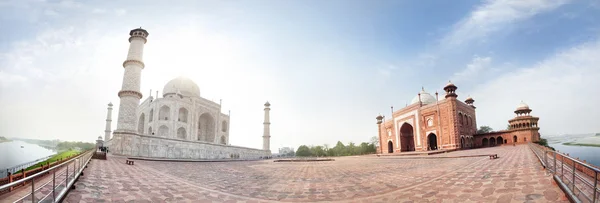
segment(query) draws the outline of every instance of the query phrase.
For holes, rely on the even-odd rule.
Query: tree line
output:
[[[67,150],[69,150],[79,148],[84,151],[87,150],[93,149],[95,148],[95,144],[87,142],[80,142],[82,141],[77,142],[61,141],[63,142],[59,142],[56,146],[56,149],[60,151]]]
[[[363,142],[358,145],[352,142],[348,143],[348,145],[344,145],[340,140],[334,147],[330,148],[329,145],[325,144],[321,146],[309,146],[303,145],[299,146],[295,154],[296,156],[303,157],[308,157],[312,156],[314,157],[337,156],[344,156],[359,155],[372,154],[376,153],[376,150],[378,143],[370,142],[372,143]]]

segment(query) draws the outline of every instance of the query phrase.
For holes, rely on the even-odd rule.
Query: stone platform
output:
[[[460,151],[428,156],[466,156],[462,158],[418,159],[405,159],[401,157],[379,157],[371,156],[349,157],[335,157],[336,161],[324,162],[275,163],[271,160],[244,162],[166,162],[137,160],[135,165],[126,165],[123,158],[109,156],[107,160],[93,160],[86,171],[86,175],[76,183],[77,188],[69,193],[65,202],[129,201],[142,202],[370,202],[568,202],[564,194],[542,168],[536,157],[526,145],[519,145]],[[499,159],[492,159],[472,155],[498,153]]]

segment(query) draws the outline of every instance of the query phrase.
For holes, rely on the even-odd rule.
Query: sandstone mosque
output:
[[[469,95],[464,102],[459,100],[456,92],[457,86],[450,82],[443,89],[445,93],[444,99],[439,99],[437,91],[434,97],[423,89],[412,100],[410,105],[396,111],[392,111],[392,119],[385,119],[382,115],[377,116],[378,131],[380,146],[379,153],[395,153],[413,151],[449,150],[466,149],[478,147],[487,147],[505,144],[518,144],[539,141],[540,137],[538,123],[539,118],[530,115],[531,110],[527,104],[521,102],[514,112],[517,116],[509,121],[509,128],[505,130],[481,134],[477,134],[477,125],[474,101]]]
[[[264,106],[265,114],[263,142],[263,149],[255,149],[230,145],[229,136],[230,116],[221,112],[221,104],[200,97],[200,88],[191,80],[180,76],[170,81],[164,86],[162,97],[161,99],[156,91],[156,97],[148,96],[140,105],[140,101],[143,97],[140,90],[141,73],[145,66],[142,60],[144,46],[149,34],[146,30],[139,28],[130,31],[129,41],[130,45],[127,58],[123,63],[124,71],[122,89],[118,93],[120,100],[117,127],[111,139],[111,118],[112,104],[108,104],[104,145],[109,147],[109,151],[116,155],[140,157],[186,159],[213,159],[232,158],[253,159],[270,156],[270,148],[269,115],[270,105],[267,101]]]

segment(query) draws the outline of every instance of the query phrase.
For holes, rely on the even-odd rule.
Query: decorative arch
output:
[[[436,150],[438,149],[437,142],[437,137],[434,133],[430,133],[427,137],[428,141],[428,149],[431,150]]]
[[[489,145],[489,140],[487,138],[483,138],[482,141],[482,146],[484,147],[488,147]]]
[[[223,120],[222,122],[221,129],[222,127],[221,131],[223,132],[227,132],[228,128],[228,124],[226,120]]]
[[[225,136],[221,136],[220,143],[224,145],[228,144],[226,142],[226,137]]]
[[[502,137],[500,136],[499,135],[496,139],[497,146],[498,145],[502,145],[504,142]]]
[[[390,139],[390,141],[388,141],[388,153],[393,153],[394,149],[393,151],[393,143]]]
[[[169,131],[168,127],[164,125],[163,125],[159,127],[158,134],[161,137],[168,137]]]
[[[182,122],[187,123],[188,117],[188,111],[187,109],[182,107],[182,108],[179,109],[178,116],[178,121]]]
[[[459,118],[459,121],[460,125],[463,125],[463,118],[464,120],[462,113],[460,113],[458,114]]]
[[[460,143],[461,148],[463,148],[463,150],[466,146],[465,140],[463,136],[462,138],[461,136]]]
[[[180,127],[177,131],[177,138],[182,139],[186,139],[187,135],[186,131],[184,127]]]
[[[148,133],[149,135],[153,135],[154,134],[152,130],[152,127],[149,127],[148,129]]]
[[[170,107],[169,107],[165,105],[161,107],[159,111],[159,119],[157,120],[169,120],[170,112]]]
[[[199,117],[198,126],[198,135],[197,139],[200,141],[213,142],[215,142],[215,121],[213,117],[208,113],[204,113]]]
[[[403,123],[400,129],[400,147],[401,151],[415,151],[414,137],[413,130],[413,126],[407,123]]]
[[[515,134],[513,137],[513,142],[516,143],[517,143],[517,137]]]
[[[151,109],[148,116],[149,116],[149,120],[148,118],[149,122],[151,122],[153,121],[153,117],[154,113],[153,109]],[[150,135],[150,132],[149,133]]]
[[[144,129],[145,119],[145,115],[146,114],[142,113],[139,118],[138,125],[138,133],[140,134],[144,134]]]
[[[489,139],[490,146],[492,147],[496,145],[496,139],[494,139],[493,137]]]

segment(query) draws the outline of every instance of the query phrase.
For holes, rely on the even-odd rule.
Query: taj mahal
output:
[[[155,96],[149,95],[139,104],[143,96],[140,90],[141,73],[145,66],[143,59],[143,50],[149,34],[146,30],[139,28],[130,31],[128,56],[123,63],[124,71],[122,87],[118,94],[120,99],[117,126],[111,137],[111,121],[112,103],[108,104],[104,145],[109,147],[112,154],[133,157],[166,158],[179,159],[217,159],[230,158],[253,159],[271,156],[270,147],[269,115],[270,105],[267,101],[264,106],[265,114],[264,119],[263,149],[256,149],[230,145],[229,138],[230,115],[222,113],[221,103],[217,103],[201,97],[199,86],[190,79],[183,77],[178,77],[169,81],[164,87],[160,98],[157,91]]]

